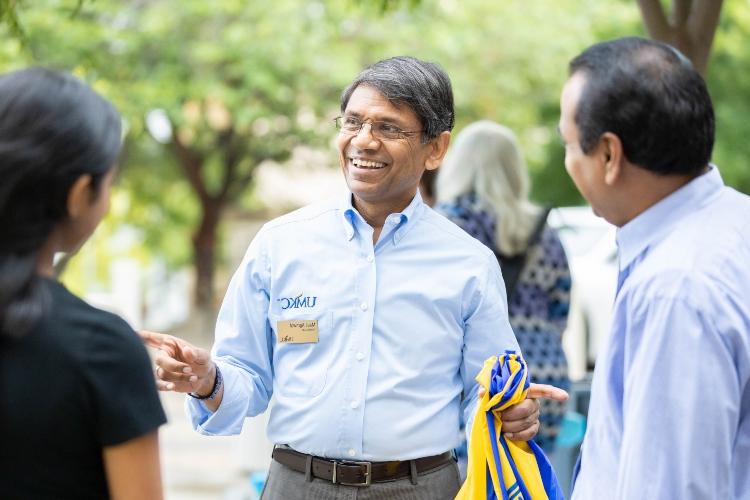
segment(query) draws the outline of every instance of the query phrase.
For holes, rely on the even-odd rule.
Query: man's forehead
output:
[[[376,119],[409,120],[418,120],[416,113],[405,103],[394,102],[388,99],[381,91],[374,87],[366,85],[361,85],[354,90],[349,100],[345,109],[345,114],[360,117],[366,117]]]
[[[585,85],[588,76],[583,71],[577,71],[568,78],[563,88],[562,97],[563,100],[567,98],[570,103],[577,102]]]
[[[561,93],[560,102],[561,114],[568,115],[570,119],[575,114],[579,104],[584,86],[586,82],[586,76],[580,73],[574,73],[566,82]],[[561,123],[563,120],[561,115],[561,117]]]

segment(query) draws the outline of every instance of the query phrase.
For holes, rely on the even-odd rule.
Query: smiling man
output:
[[[273,393],[275,399],[267,431],[276,446],[264,499],[327,498],[452,499],[460,488],[457,466],[450,450],[458,444],[460,412],[470,421],[477,404],[477,385],[474,379],[486,358],[518,347],[508,321],[505,288],[494,253],[423,203],[416,189],[423,171],[438,168],[448,146],[455,117],[450,79],[438,66],[408,57],[384,60],[364,70],[342,95],[337,141],[341,164],[350,192],[342,199],[310,205],[266,224],[255,238],[231,282],[218,318],[215,344],[211,355],[171,336],[143,333],[145,339],[163,352],[157,359],[160,388],[192,393],[186,406],[197,431],[207,435],[239,433],[245,418],[264,412]],[[538,403],[530,399],[503,414],[504,430],[516,439],[530,439],[538,429]],[[530,396],[566,397],[564,391],[546,386],[532,386]]]

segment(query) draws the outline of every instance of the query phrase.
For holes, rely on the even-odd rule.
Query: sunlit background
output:
[[[118,105],[126,125],[118,184],[114,192],[110,215],[78,255],[60,262],[62,282],[94,304],[120,313],[135,327],[170,332],[209,347],[213,321],[229,277],[255,232],[268,219],[298,206],[345,191],[332,143],[341,90],[366,65],[389,56],[407,54],[440,63],[452,77],[457,111],[456,130],[477,119],[493,119],[516,130],[532,175],[534,200],[548,206],[577,206],[583,202],[562,168],[563,150],[557,135],[558,101],[570,58],[595,41],[628,35],[647,36],[637,0],[337,0],[323,1],[281,0],[40,0],[33,2],[0,1],[0,72],[37,64],[69,69]],[[162,434],[167,499],[254,498],[253,472],[263,472],[270,450],[263,436],[264,418],[250,422],[244,438],[202,438],[192,433],[182,415],[180,396],[166,395],[164,399],[171,421]],[[750,50],[750,1],[726,0],[723,7],[706,74],[717,112],[717,141],[714,158],[728,184],[750,193]],[[591,369],[608,308],[609,279],[600,271],[613,263],[610,229],[587,213],[564,211],[557,220],[570,255],[579,304],[566,341],[573,379],[584,380]]]

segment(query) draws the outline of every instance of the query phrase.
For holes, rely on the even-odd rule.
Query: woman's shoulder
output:
[[[469,193],[448,201],[442,201],[435,205],[435,210],[448,217],[452,216],[465,217],[495,217],[492,213],[478,197],[473,193]]]
[[[494,213],[486,207],[482,201],[472,193],[459,197],[449,202],[443,202],[436,205],[435,210],[463,229],[465,231],[492,249],[495,247],[495,237],[496,217]]]
[[[50,305],[48,314],[44,316],[37,327],[44,336],[53,338],[54,343],[64,345],[70,353],[79,358],[87,358],[105,351],[119,352],[117,358],[124,359],[133,355],[146,355],[145,349],[136,333],[123,318],[115,314],[93,306],[71,292],[62,284],[56,281],[48,280],[46,284],[49,292]]]

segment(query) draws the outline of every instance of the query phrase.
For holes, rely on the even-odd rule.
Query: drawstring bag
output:
[[[500,412],[525,400],[530,383],[527,365],[521,356],[511,350],[499,357],[494,356],[486,360],[476,380],[486,390],[479,402],[470,436],[468,459],[467,477],[455,500],[564,500],[563,494],[552,467],[541,448],[534,442],[513,441],[506,439],[502,432],[502,423],[499,417]]]

